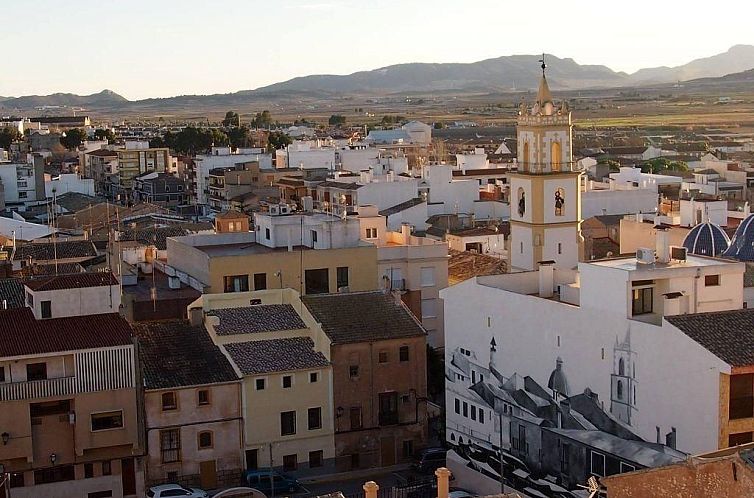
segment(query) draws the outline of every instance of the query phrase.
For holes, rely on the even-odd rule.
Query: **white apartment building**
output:
[[[268,169],[272,167],[272,162],[271,155],[265,154],[263,149],[249,149],[239,148],[234,153],[230,147],[212,147],[210,154],[201,154],[196,156],[193,160],[195,165],[196,185],[196,202],[200,205],[206,205],[209,201],[209,181],[210,171],[215,168],[227,167],[231,167],[236,164],[254,161],[258,161],[261,168]]]

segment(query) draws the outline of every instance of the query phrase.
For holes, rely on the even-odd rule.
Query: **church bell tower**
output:
[[[517,172],[510,175],[511,233],[509,255],[509,268],[513,271],[535,270],[539,261],[554,261],[557,269],[568,269],[576,267],[583,254],[583,239],[580,232],[581,218],[581,206],[580,173],[574,166],[572,158],[572,127],[571,114],[566,103],[555,106],[545,75],[544,54],[541,60],[542,73],[536,101],[531,107],[521,104],[517,121]]]

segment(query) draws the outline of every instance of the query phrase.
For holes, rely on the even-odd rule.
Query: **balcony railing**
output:
[[[74,394],[76,389],[75,381],[75,377],[63,377],[61,378],[22,382],[0,383],[0,401],[8,401],[59,396]]]
[[[405,290],[406,286],[405,283],[405,279],[400,278],[402,279],[392,279],[391,282],[391,290],[396,290],[401,291]]]

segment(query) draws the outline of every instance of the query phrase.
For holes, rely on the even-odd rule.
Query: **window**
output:
[[[210,395],[208,390],[199,390],[197,394],[198,398],[198,405],[202,406],[203,405],[209,405],[210,403]]]
[[[632,316],[651,313],[653,312],[653,287],[647,287],[645,288],[634,288],[632,295]]]
[[[47,379],[47,370],[46,363],[31,363],[26,365],[27,381],[32,381],[43,380]]]
[[[108,460],[102,462],[102,475],[104,476],[108,476],[112,474],[111,462]]]
[[[265,228],[265,236],[266,240],[270,240],[271,238],[270,228]]]
[[[172,429],[160,431],[160,447],[162,463],[180,462],[180,429]]]
[[[436,299],[421,299],[421,308],[422,318],[432,318],[437,316],[436,309]]]
[[[41,317],[44,318],[50,318],[52,317],[51,308],[51,301],[47,300],[48,301],[40,301],[41,313]]]
[[[463,415],[464,417],[468,417],[468,404],[467,402],[463,402]]]
[[[359,374],[359,367],[356,365],[352,365],[350,366],[349,367],[349,378],[354,379],[358,378]]]
[[[349,286],[349,267],[337,267],[337,288],[340,289]]]
[[[568,473],[569,469],[570,448],[570,444],[566,443],[562,443],[560,451],[560,461],[561,473]]]
[[[378,362],[381,363],[387,363],[388,361],[388,352],[386,351],[380,351],[378,354]]]
[[[599,477],[605,477],[605,456],[599,453],[592,451],[591,454],[591,473]]]
[[[729,418],[734,419],[749,418],[754,416],[754,374],[738,374],[730,376],[729,413]]]
[[[318,294],[329,293],[329,270],[325,267],[320,269],[309,269],[305,270],[305,294]]]
[[[34,305],[34,298],[32,294],[28,292],[26,294],[26,298],[27,304],[31,307],[35,306]]]
[[[414,444],[413,440],[404,440],[402,444],[402,453],[404,458],[409,458],[413,456],[414,452]]]
[[[315,408],[308,408],[308,429],[313,430],[322,429],[321,410],[320,406]]]
[[[162,394],[162,410],[165,411],[173,410],[177,409],[177,400],[175,392],[167,392]]]
[[[317,450],[309,452],[309,467],[312,468],[323,467],[323,450]]]
[[[366,239],[376,239],[378,235],[377,234],[377,228],[366,228]]]
[[[93,464],[91,463],[85,463],[84,466],[84,472],[85,478],[90,478],[94,477],[94,473]]]
[[[729,447],[750,443],[753,441],[752,436],[753,436],[752,432],[746,432],[742,433],[729,434]]]
[[[253,276],[254,290],[263,290],[267,289],[266,273],[255,273]]]
[[[281,435],[283,436],[296,434],[296,411],[288,411],[286,412],[281,412],[280,419],[281,417]]]
[[[350,426],[352,430],[358,429],[362,429],[362,416],[360,407],[350,407]]]
[[[455,412],[456,414],[460,414],[460,400],[456,398],[454,404]]]
[[[224,276],[224,292],[228,293],[235,292],[245,292],[249,291],[249,280],[248,275],[234,275],[230,276]]]
[[[257,449],[245,450],[246,462],[246,470],[254,470],[258,468],[258,462],[259,450]]]
[[[309,379],[310,383],[314,383],[318,382],[318,372],[311,372],[309,375]]]
[[[293,471],[297,470],[297,454],[291,454],[289,455],[283,455],[283,467],[285,471]]]
[[[476,406],[472,405],[470,407],[470,417],[471,419],[476,421],[476,416],[477,410]]]
[[[480,408],[479,411],[479,422],[483,424],[484,422],[484,413],[485,413],[483,408]]]
[[[198,432],[198,449],[205,449],[212,448],[213,444],[213,432],[209,431]]]
[[[91,430],[96,431],[123,428],[123,416],[122,411],[113,411],[111,412],[95,413],[91,414]]]
[[[264,378],[259,378],[255,379],[255,389],[258,390],[264,390],[266,386],[266,379]]]
[[[401,346],[399,349],[399,358],[400,362],[405,362],[409,361],[409,347],[407,346]]]
[[[315,230],[311,230],[311,237],[312,245],[318,241],[317,236],[317,231]]]
[[[290,388],[292,387],[292,383],[293,377],[290,375],[284,375],[282,378],[282,387],[285,388]]]
[[[398,423],[398,393],[396,392],[379,393],[379,419],[380,425],[394,425]]]
[[[435,285],[435,276],[433,267],[422,267],[420,270],[421,287],[431,287]]]
[[[705,275],[705,285],[706,287],[713,286],[719,286],[720,284],[720,275]]]
[[[561,255],[562,253],[562,243],[558,242],[557,247],[557,251],[558,255]]]
[[[620,473],[631,472],[635,471],[636,470],[635,466],[622,462],[620,462]]]

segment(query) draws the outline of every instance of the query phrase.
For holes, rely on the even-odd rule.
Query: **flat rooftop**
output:
[[[628,271],[659,269],[667,269],[697,267],[706,267],[739,264],[739,262],[699,256],[688,254],[686,261],[682,261],[672,260],[668,263],[653,263],[647,264],[639,263],[634,256],[626,257],[587,262],[581,264],[586,264]]]

